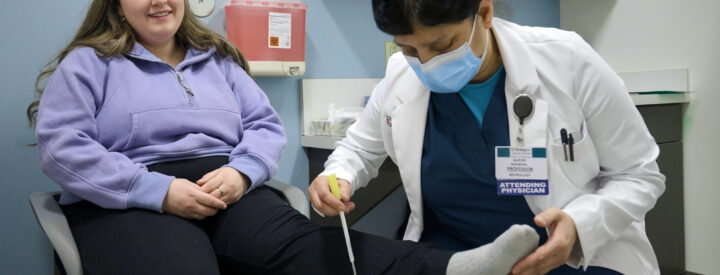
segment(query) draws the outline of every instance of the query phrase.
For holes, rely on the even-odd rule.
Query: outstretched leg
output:
[[[268,188],[258,188],[227,209],[207,219],[206,230],[214,247],[222,273],[265,274],[352,274],[352,270],[348,257],[343,234],[341,228],[321,225],[311,221],[290,207],[273,191]],[[491,272],[503,270],[506,275],[514,263],[537,246],[537,234],[530,228],[528,233],[525,227],[513,227],[494,242],[480,248],[458,253],[439,249],[430,245],[408,241],[397,241],[350,230],[358,274],[470,274],[496,274]],[[504,262],[498,259],[502,254]],[[511,262],[507,268],[505,262]]]

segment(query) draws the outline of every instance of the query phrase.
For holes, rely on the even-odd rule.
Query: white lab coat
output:
[[[550,190],[549,196],[524,196],[535,215],[550,207],[558,207],[570,215],[576,224],[580,245],[575,247],[567,263],[572,266],[601,266],[627,274],[659,274],[658,263],[645,232],[645,216],[665,189],[665,178],[659,171],[656,161],[659,150],[619,77],[581,37],[574,33],[555,29],[523,27],[500,19],[493,19],[493,29],[507,74],[505,89],[511,142],[513,146],[547,147]],[[325,165],[324,175],[332,173],[350,182],[353,191],[365,186],[375,176],[387,155],[398,165],[411,211],[404,239],[418,241],[423,229],[423,210],[421,188],[421,156],[430,92],[418,79],[399,52],[390,58],[385,77],[376,87],[366,108],[357,122],[348,130],[346,138],[339,142]],[[524,123],[524,145],[517,140],[519,123],[512,110],[513,99],[522,92],[535,98],[535,111]],[[575,162],[565,162],[559,134],[562,127],[575,137]]]

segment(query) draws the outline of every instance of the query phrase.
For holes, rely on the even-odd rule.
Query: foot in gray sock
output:
[[[491,243],[474,249],[460,252],[454,254],[449,261],[447,269],[447,275],[505,275],[510,273],[512,266],[537,248],[539,237],[533,228],[527,225],[513,225]]]

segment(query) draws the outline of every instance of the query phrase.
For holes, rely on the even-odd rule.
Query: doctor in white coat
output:
[[[377,175],[379,167],[388,155],[398,166],[411,211],[403,239],[420,241],[426,226],[425,183],[422,169],[428,128],[428,113],[434,94],[459,92],[466,84],[483,83],[504,69],[504,106],[510,148],[546,148],[548,195],[524,195],[524,202],[534,216],[529,222],[549,232],[549,240],[513,267],[513,274],[569,274],[551,272],[558,267],[597,267],[624,274],[659,274],[658,263],[645,232],[645,216],[665,189],[665,178],[659,171],[656,161],[659,150],[618,76],[587,43],[575,33],[549,28],[524,27],[493,17],[493,0],[446,1],[440,0],[373,0],[375,19],[380,29],[392,35],[403,51],[390,57],[384,79],[377,85],[365,110],[326,162],[324,171],[309,187],[310,200],[316,211],[326,215],[338,215],[338,209],[348,212],[355,208],[350,198],[353,191],[363,187]],[[520,122],[520,115],[513,108],[517,97],[531,98],[533,111]],[[326,176],[335,173],[340,179],[343,200],[336,200],[329,191]],[[562,129],[574,136],[573,162],[566,159],[567,141],[561,133]]]

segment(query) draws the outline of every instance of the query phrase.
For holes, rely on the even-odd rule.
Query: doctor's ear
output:
[[[484,27],[488,29],[492,27],[492,20],[494,16],[494,7],[493,0],[481,0],[479,4],[478,15],[478,17],[482,19],[481,23]]]

